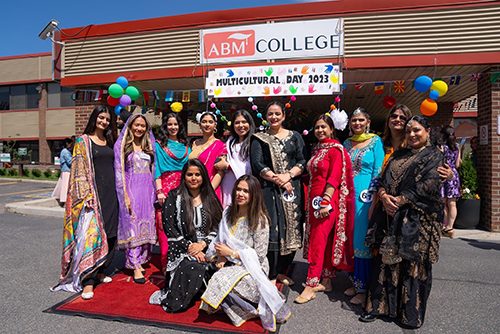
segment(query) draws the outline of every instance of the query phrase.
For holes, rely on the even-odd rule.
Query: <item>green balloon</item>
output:
[[[114,98],[120,98],[123,94],[123,88],[118,84],[114,83],[109,86],[108,91],[109,95],[113,97]]]
[[[139,96],[140,94],[137,88],[133,86],[128,86],[125,91],[125,94],[129,96],[131,99],[132,100],[136,100]]]

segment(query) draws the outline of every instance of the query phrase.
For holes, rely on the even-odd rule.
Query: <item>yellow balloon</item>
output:
[[[427,98],[421,104],[420,108],[420,112],[425,116],[432,116],[436,113],[438,109],[438,105],[437,104],[434,100]]]
[[[434,90],[438,92],[439,96],[440,97],[446,94],[448,90],[448,86],[445,81],[439,80],[437,80],[432,83],[430,90]]]
[[[172,111],[177,113],[181,111],[182,111],[183,107],[182,103],[178,102],[175,102],[171,104],[170,107]]]

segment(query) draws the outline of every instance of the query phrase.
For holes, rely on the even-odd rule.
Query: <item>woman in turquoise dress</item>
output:
[[[376,135],[369,132],[370,122],[370,115],[362,108],[357,108],[353,113],[350,119],[350,128],[353,135],[344,142],[344,146],[348,151],[352,161],[352,169],[354,178],[355,200],[356,210],[354,224],[354,269],[353,280],[354,286],[346,290],[345,294],[352,297],[351,303],[356,304],[363,304],[365,300],[366,287],[369,275],[371,253],[369,248],[365,246],[365,238],[368,226],[368,213],[372,199],[372,193],[370,187],[372,180],[380,174],[383,163],[385,154],[383,144],[381,138]]]

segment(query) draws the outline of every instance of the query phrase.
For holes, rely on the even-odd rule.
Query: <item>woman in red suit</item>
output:
[[[307,166],[310,174],[309,197],[305,238],[304,258],[308,260],[309,265],[305,290],[295,299],[296,303],[303,304],[315,298],[315,293],[322,291],[328,292],[332,290],[332,279],[336,270],[353,271],[353,246],[352,242],[354,213],[354,194],[351,161],[347,152],[343,147],[334,137],[334,125],[330,116],[320,115],[314,123],[314,133],[319,142],[313,150],[312,156]]]

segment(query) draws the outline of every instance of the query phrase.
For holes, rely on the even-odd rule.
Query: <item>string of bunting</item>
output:
[[[395,80],[393,81],[376,81],[354,82],[344,82],[342,85],[342,90],[344,90],[351,85],[358,91],[362,89],[368,84],[374,84],[374,90],[382,94],[385,88],[385,84],[388,83],[392,84],[395,94],[403,94],[406,90],[405,80]],[[203,89],[198,89],[194,90],[166,90],[165,95],[164,102],[172,102],[176,100],[176,95],[181,94],[181,102],[191,102],[191,95],[194,91],[198,96],[198,102],[202,103],[206,102],[206,91]],[[82,100],[86,102],[97,101],[102,100],[104,94],[109,94],[109,91],[104,89],[88,89],[90,90],[80,89],[75,91],[72,95],[72,100]],[[447,84],[457,86],[463,82],[461,77],[468,76],[470,82],[478,81],[485,73],[472,73],[470,74],[445,76],[441,76],[440,79],[449,79]],[[153,97],[154,105],[161,99],[160,94],[157,90],[152,90],[150,93],[145,91],[143,93],[143,98],[144,104],[149,105],[151,95]],[[491,72],[489,74],[491,83],[497,82],[500,78],[500,72]]]

